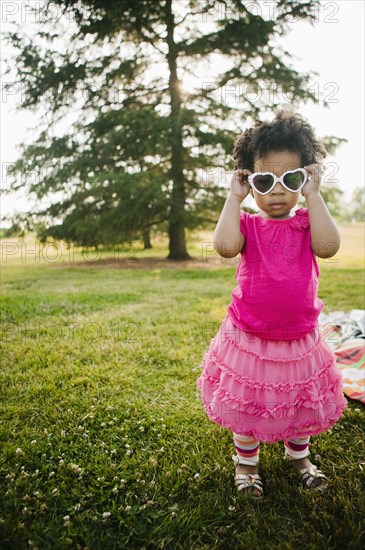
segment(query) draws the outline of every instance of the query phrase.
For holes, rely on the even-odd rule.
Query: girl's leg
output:
[[[299,437],[294,439],[286,440],[285,439],[284,443],[289,460],[295,460],[302,459],[306,457],[310,454],[309,448],[310,436],[306,437]]]
[[[240,457],[240,462],[247,465],[253,466],[257,466],[259,461],[260,442],[255,439],[255,438],[233,433],[234,443],[237,455]]]
[[[243,481],[246,485],[243,489],[255,497],[262,497],[263,491],[262,482],[258,473],[258,468],[260,444],[255,438],[233,433],[234,442],[237,456],[239,457],[239,463],[236,464],[235,471],[238,476],[245,474],[251,476],[251,477]],[[239,485],[242,481],[236,479],[236,485]],[[237,490],[243,490],[242,487]],[[253,480],[252,476],[255,476]]]

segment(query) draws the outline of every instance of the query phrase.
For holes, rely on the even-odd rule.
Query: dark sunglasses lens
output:
[[[273,182],[273,177],[270,175],[257,175],[253,180],[254,187],[260,192],[263,193],[267,192],[272,186]]]
[[[286,186],[294,191],[298,190],[302,184],[305,178],[304,174],[300,171],[297,171],[292,173],[286,174],[284,178],[284,182]]]

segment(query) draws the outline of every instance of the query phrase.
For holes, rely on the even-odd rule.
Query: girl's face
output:
[[[291,210],[295,207],[299,200],[300,196],[300,191],[296,192],[292,192],[283,187],[279,181],[267,195],[261,195],[251,188],[251,192],[257,205],[261,211],[260,215],[269,219],[282,219],[289,218]],[[275,176],[280,177],[284,172],[301,167],[301,157],[300,153],[294,152],[287,150],[278,151],[272,150],[260,158],[256,157],[254,161],[254,172],[272,172]],[[280,206],[273,206],[274,203],[280,203]]]

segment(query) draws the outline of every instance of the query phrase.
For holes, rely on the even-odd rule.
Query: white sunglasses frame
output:
[[[301,168],[297,168],[297,169],[284,172],[279,178],[274,174],[270,172],[256,172],[248,176],[248,181],[250,185],[255,191],[261,195],[265,195],[271,192],[275,185],[278,180],[288,191],[295,193],[299,192],[305,184],[307,182],[309,174],[305,169]],[[286,186],[283,180],[285,175],[290,173],[294,173],[298,171],[302,172],[305,177],[303,182],[297,190],[293,190]],[[272,186],[269,190],[264,193],[256,189],[253,183],[253,178],[258,175],[271,175],[274,181]]]

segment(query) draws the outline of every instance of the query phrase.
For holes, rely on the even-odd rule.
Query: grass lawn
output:
[[[298,488],[298,474],[283,459],[283,442],[261,446],[260,469],[265,491],[264,501],[256,503],[235,498],[232,432],[209,421],[195,387],[201,361],[224,316],[236,283],[234,275],[238,259],[204,261],[210,234],[200,234],[189,240],[189,253],[202,262],[189,264],[162,261],[168,254],[165,240],[154,244],[152,251],[140,251],[140,245],[120,255],[119,261],[86,261],[79,250],[73,250],[72,262],[65,252],[55,261],[42,253],[38,262],[35,256],[22,254],[21,241],[7,240],[7,251],[2,260],[1,445],[0,547],[6,549],[118,549],[131,548],[208,549],[297,548],[320,549],[359,549],[365,547],[365,461],[364,457],[365,409],[361,403],[352,400],[340,421],[329,431],[311,439],[311,458],[331,479],[330,489],[322,495],[303,491]],[[319,297],[325,302],[324,312],[364,307],[362,254],[359,227],[343,229],[350,244],[334,263],[319,259],[320,271]],[[150,257],[160,257],[161,262],[137,263]]]

